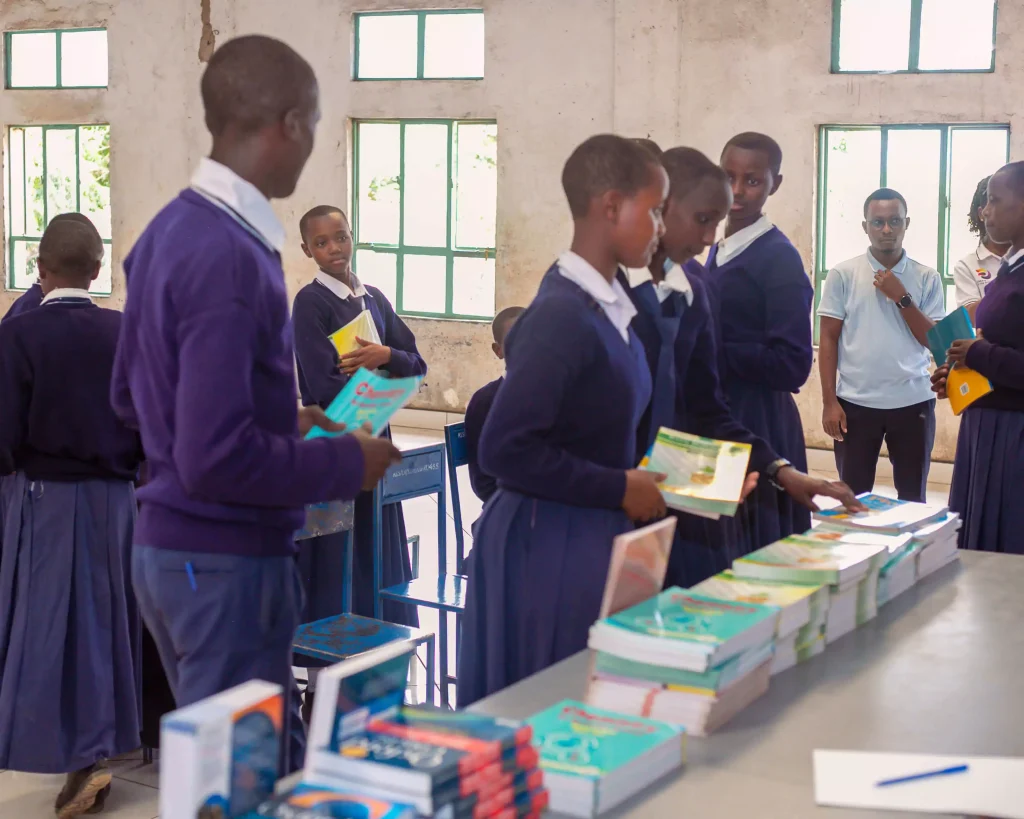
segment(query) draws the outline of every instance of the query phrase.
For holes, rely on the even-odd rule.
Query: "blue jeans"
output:
[[[292,645],[302,606],[302,586],[293,557],[254,558],[231,555],[167,550],[135,545],[132,557],[132,580],[141,612],[153,637],[178,707],[183,707],[256,678],[283,686],[286,699],[284,730],[288,739],[287,754],[282,757],[281,775],[302,768],[306,738],[299,712],[300,699],[291,668]],[[191,562],[195,589],[185,567]]]

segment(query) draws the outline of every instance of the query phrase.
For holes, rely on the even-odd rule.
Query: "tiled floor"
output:
[[[103,815],[112,819],[156,819],[158,812],[158,765],[143,766],[140,753],[136,753],[113,762],[115,781]],[[6,771],[0,773],[0,819],[42,819],[53,815],[53,802],[62,784],[63,778],[58,776],[43,776]],[[420,576],[437,575],[437,512],[436,497],[423,497],[403,504],[408,534],[420,536]],[[463,515],[462,527],[465,535],[467,552],[471,545],[470,524],[479,516],[481,505],[471,491],[466,470],[462,469],[459,478]],[[396,442],[404,449],[441,441],[441,432],[402,429],[395,432]],[[453,572],[455,567],[455,526],[449,501],[447,523],[448,571]],[[929,484],[928,501],[946,503],[948,487],[941,484]],[[436,632],[438,622],[436,612],[421,609],[421,626]],[[450,663],[455,664],[454,618],[451,618],[449,632],[451,636],[449,650]],[[814,474],[835,479],[835,474],[825,469],[814,469]],[[891,487],[880,483],[875,489],[886,494],[895,494]],[[421,673],[418,677],[421,687],[425,676]]]

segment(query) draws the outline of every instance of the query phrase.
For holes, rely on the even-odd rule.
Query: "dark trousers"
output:
[[[285,699],[284,730],[288,749],[282,760],[282,775],[302,767],[305,745],[304,729],[299,713],[299,693],[291,670],[292,644],[302,605],[302,586],[293,557],[256,558],[158,549],[135,545],[132,558],[132,581],[144,620],[153,637],[178,707],[183,707],[256,678],[283,686]],[[193,565],[194,589],[185,563]]]
[[[893,469],[894,483],[900,501],[924,502],[936,425],[934,399],[915,405],[892,409],[873,409],[838,399],[846,415],[847,431],[842,442],[835,442],[835,458],[840,478],[858,494],[873,491],[877,462],[884,440]]]

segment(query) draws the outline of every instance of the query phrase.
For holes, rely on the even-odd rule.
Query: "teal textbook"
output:
[[[396,413],[409,401],[419,388],[422,377],[391,379],[360,369],[352,376],[347,384],[325,411],[328,418],[335,423],[345,424],[348,431],[353,431],[367,424],[371,426],[373,435],[379,435]],[[318,427],[314,427],[305,438],[331,437],[338,433],[329,433]]]
[[[947,353],[953,342],[957,340],[977,338],[975,331],[965,307],[960,307],[934,325],[927,333],[929,347],[937,366],[941,366],[947,362]],[[961,364],[950,369],[947,378],[946,391],[950,406],[955,415],[960,415],[965,408],[980,398],[993,391],[990,380]]]

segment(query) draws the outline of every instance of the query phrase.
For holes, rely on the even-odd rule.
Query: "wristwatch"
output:
[[[779,458],[768,465],[765,469],[765,474],[772,486],[781,491],[785,490],[777,480],[777,475],[781,469],[792,466],[791,462],[784,458]]]
[[[912,296],[907,292],[901,299],[896,302],[896,306],[900,309],[905,309],[913,305],[914,302]]]

